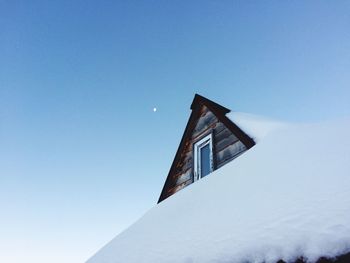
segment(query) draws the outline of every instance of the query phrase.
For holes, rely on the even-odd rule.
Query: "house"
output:
[[[86,262],[91,263],[113,263],[118,262],[139,263],[273,263],[350,263],[350,119],[307,124],[291,124],[249,114],[233,112],[203,97],[196,95],[191,106],[192,112],[168,176],[158,203],[137,221],[109,242]],[[230,149],[226,153],[221,149]]]
[[[196,94],[191,105],[192,111],[176,154],[158,201],[158,203],[180,190],[233,160],[255,145],[254,140],[248,136],[248,135],[225,115],[230,112],[230,110],[202,96]]]

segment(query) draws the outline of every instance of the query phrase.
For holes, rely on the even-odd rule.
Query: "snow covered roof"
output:
[[[313,124],[287,124],[240,113],[231,113],[227,116],[258,143],[243,155],[204,178],[163,201],[151,209],[139,220],[111,241],[89,260],[88,263],[143,262],[157,263],[172,262],[186,263],[195,262],[275,262],[281,259],[288,262],[302,256],[312,262],[322,256],[333,257],[350,251],[350,120],[345,120]]]
[[[279,121],[269,118],[246,113],[236,112],[231,112],[227,114],[228,118],[238,126],[246,133],[252,138],[253,138],[256,143],[262,140],[265,136],[274,131],[287,128],[292,125],[285,122]]]

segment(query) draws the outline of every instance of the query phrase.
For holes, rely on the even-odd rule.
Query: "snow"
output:
[[[276,130],[288,128],[291,124],[285,122],[279,121],[269,118],[246,113],[236,112],[231,112],[226,116],[237,125],[256,142],[258,142],[271,132]]]
[[[89,260],[88,263],[144,262],[155,263],[177,262],[181,263],[234,262],[275,262],[280,259],[290,262],[302,255],[312,263],[321,256],[333,257],[350,251],[350,119],[315,124],[291,125],[241,113],[232,113],[228,116],[240,127],[258,141],[256,145],[238,158],[204,178],[180,191],[152,208],[139,220],[111,241]]]

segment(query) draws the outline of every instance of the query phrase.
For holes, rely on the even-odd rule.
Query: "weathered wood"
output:
[[[213,132],[215,137],[220,135],[221,133],[222,132],[227,130],[227,129],[223,123],[218,121],[218,119],[214,128],[213,126]]]
[[[203,97],[196,95],[194,100],[191,106],[192,112],[181,140],[180,145],[176,154],[158,202],[160,202],[169,196],[182,189],[193,182],[193,171],[194,167],[193,152],[193,145],[204,137],[211,133],[212,135],[213,161],[214,169],[218,168],[237,157],[245,151],[254,145],[254,141],[224,115],[231,111]]]
[[[245,152],[246,151],[241,151],[243,152],[240,152],[236,155],[230,157],[222,161],[221,163],[217,164],[216,169],[218,169],[223,166],[235,159]]]
[[[231,131],[221,122],[218,119],[215,115],[204,106],[200,109],[198,120],[194,126],[192,134],[188,137],[184,143],[183,151],[180,154],[179,161],[175,164],[176,169],[173,173],[172,178],[172,182],[170,185],[170,193],[172,194],[182,189],[189,184],[193,182],[193,145],[205,135],[211,132],[213,133],[214,168],[217,169],[238,156],[245,151],[245,147]]]
[[[191,168],[189,169],[183,173],[182,174],[178,174],[178,176],[177,176],[175,185],[177,186],[185,182],[186,181],[191,180],[192,178],[192,170]]]
[[[242,153],[246,150],[246,148],[242,142],[238,141],[236,143],[229,145],[220,151],[216,153],[216,159],[217,167],[221,167],[222,165],[225,161],[234,159],[234,157],[236,157]]]
[[[230,136],[224,137],[219,141],[216,141],[215,144],[215,152],[217,153],[221,151],[225,148],[232,144],[233,144],[239,141],[233,134],[228,135]]]
[[[176,186],[169,189],[168,192],[169,196],[173,194],[187,186],[192,183],[192,179],[188,180]]]
[[[216,142],[219,142],[223,140],[224,139],[225,139],[230,136],[233,136],[238,139],[231,131],[226,128],[223,129],[223,130],[218,133],[214,133],[214,138]]]
[[[203,129],[202,132],[195,134],[194,138],[193,136],[192,138],[192,142],[194,143],[202,138],[204,134],[208,134],[212,132],[216,125],[216,122],[213,123]]]
[[[217,120],[216,116],[212,113],[208,111],[205,115],[200,117],[196,125],[191,138],[198,137],[199,134],[201,134],[208,128],[217,121]]]
[[[188,170],[186,169],[192,168],[193,164],[193,159],[191,155],[184,163],[183,168],[183,170]]]
[[[174,174],[172,177],[172,178],[174,181],[178,180],[179,177],[185,173],[186,173],[191,170],[191,168],[187,168],[189,169],[179,171],[179,172]]]
[[[182,170],[187,168],[184,168],[184,166],[192,156],[192,154],[193,153],[189,152],[185,155],[182,155],[181,159],[179,161],[176,166],[177,170]]]

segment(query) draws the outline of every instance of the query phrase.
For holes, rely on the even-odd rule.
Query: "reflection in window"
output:
[[[194,144],[194,177],[194,181],[206,176],[213,171],[213,167],[212,138],[212,134],[209,134]]]
[[[200,149],[200,157],[201,161],[200,162],[201,166],[200,171],[201,171],[201,175],[199,176],[203,177],[209,174],[211,169],[209,168],[211,167],[210,162],[210,148],[209,143],[208,143]]]

